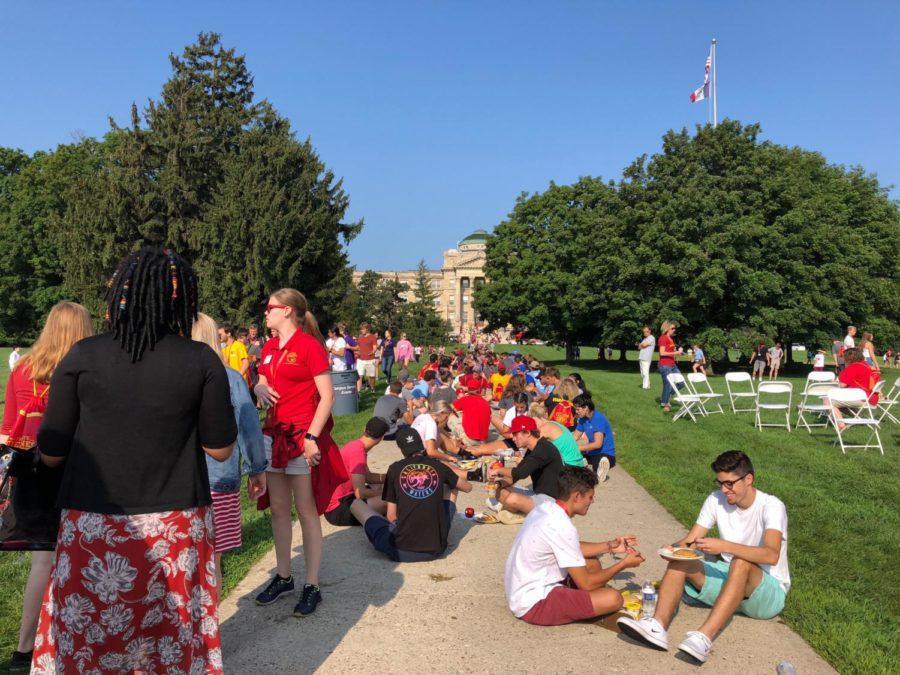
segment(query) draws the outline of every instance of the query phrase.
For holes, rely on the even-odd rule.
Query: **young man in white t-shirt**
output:
[[[535,625],[561,625],[615,612],[622,606],[623,598],[619,591],[605,586],[621,570],[639,566],[645,560],[633,547],[637,539],[632,535],[624,535],[607,542],[595,543],[579,541],[578,532],[571,520],[574,515],[586,515],[593,501],[598,478],[590,468],[567,466],[560,471],[558,484],[559,498],[540,502],[528,515],[514,542],[506,563],[505,574],[505,591],[509,607],[516,617]],[[626,557],[604,570],[597,558],[605,553],[623,553]]]
[[[650,383],[649,375],[656,344],[656,340],[649,326],[644,326],[642,330],[642,340],[638,343],[639,351],[639,365],[642,383],[641,385],[643,389],[650,389]]]
[[[691,546],[706,554],[721,556],[721,560],[674,561],[669,563],[660,586],[655,616],[638,620],[620,618],[617,623],[625,634],[645,644],[664,650],[668,649],[667,630],[683,593],[712,608],[706,620],[697,631],[690,631],[677,648],[704,663],[712,649],[712,642],[737,610],[752,618],[769,619],[781,613],[791,583],[787,558],[787,516],[784,504],[777,498],[755,488],[753,466],[748,456],[739,450],[720,454],[712,464],[720,489],[707,497],[696,522],[687,535],[673,546]],[[711,538],[705,536],[716,525],[721,538]]]

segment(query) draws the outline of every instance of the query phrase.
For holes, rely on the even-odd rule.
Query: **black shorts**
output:
[[[599,469],[599,464],[602,458],[605,457],[609,460],[610,468],[613,468],[616,464],[616,460],[615,456],[606,455],[602,454],[587,456],[586,459],[591,467],[595,472]]]
[[[341,499],[338,506],[332,510],[324,514],[326,521],[335,526],[359,526],[361,525],[352,513],[350,507],[356,496],[351,493]]]

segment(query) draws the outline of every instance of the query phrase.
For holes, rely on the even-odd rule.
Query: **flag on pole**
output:
[[[691,103],[693,103],[701,101],[708,97],[709,93],[710,79],[710,73],[712,57],[711,53],[706,59],[705,68],[704,82],[702,86],[691,93],[690,98]]]

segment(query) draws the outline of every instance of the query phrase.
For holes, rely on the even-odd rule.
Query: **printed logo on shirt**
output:
[[[268,365],[271,361],[272,359],[272,355],[270,354],[266,356],[263,362],[264,365]]]
[[[288,352],[285,358],[286,364],[291,365],[295,365],[297,362],[297,354],[294,352]]]
[[[439,487],[439,475],[435,468],[427,464],[409,464],[402,469],[399,479],[401,489],[405,494],[414,499],[425,499],[433,495]]]

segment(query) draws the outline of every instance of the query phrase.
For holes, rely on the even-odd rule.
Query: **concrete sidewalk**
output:
[[[274,551],[261,560],[219,608],[226,673],[384,672],[485,672],[489,671],[637,673],[641,672],[774,673],[779,660],[791,661],[799,674],[836,672],[779,619],[761,622],[737,616],[716,641],[710,660],[701,667],[674,649],[686,632],[701,625],[704,610],[683,606],[670,628],[670,653],[647,649],[599,625],[587,623],[551,628],[532,627],[514,618],[507,608],[503,587],[504,562],[519,526],[481,525],[458,517],[453,524],[447,557],[430,563],[396,564],[373,551],[360,528],[334,528],[322,520],[326,538],[322,582],[323,602],[314,616],[301,620],[290,615],[296,598],[284,599],[269,607],[257,607],[252,598],[266,585],[274,568]],[[619,466],[599,489],[596,501],[587,517],[574,519],[584,540],[605,540],[619,534],[635,533],[647,561],[643,566],[620,575],[612,584],[619,588],[662,577],[665,565],[655,552],[658,547],[683,535],[685,529]],[[372,452],[369,466],[380,472],[401,455],[393,443],[384,443]],[[468,505],[482,511],[487,492],[477,483],[472,493],[460,496],[460,511]],[[295,528],[295,575],[304,579],[299,524]]]

